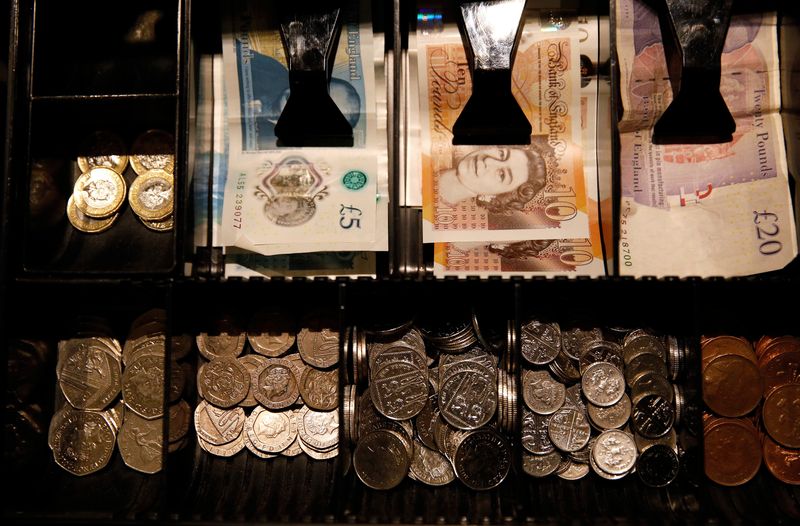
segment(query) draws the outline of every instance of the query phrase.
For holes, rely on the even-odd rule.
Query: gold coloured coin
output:
[[[135,140],[131,148],[130,163],[135,172],[140,176],[149,171],[154,169],[163,170],[171,174],[174,173],[174,137],[166,131],[154,129],[146,131]]]
[[[127,187],[125,182],[120,174],[108,168],[93,168],[82,174],[75,183],[73,190],[75,206],[86,215],[93,218],[105,218],[114,214],[119,210],[125,198]]]
[[[108,168],[122,174],[127,166],[129,159],[125,152],[127,151],[124,143],[120,137],[109,131],[97,131],[91,135],[81,153],[86,154],[77,157],[77,163],[82,173],[86,173],[93,168]]]
[[[128,198],[132,209],[141,219],[149,221],[160,221],[169,217],[173,211],[173,185],[174,179],[171,174],[163,170],[150,170],[136,178],[131,185]]]
[[[174,226],[174,217],[171,215],[166,218],[162,220],[155,221],[151,221],[140,218],[141,222],[148,228],[154,231],[160,232],[164,232],[172,230]]]
[[[104,231],[111,227],[119,215],[115,214],[107,218],[99,219],[92,218],[84,214],[76,207],[72,196],[70,196],[67,205],[67,215],[69,220],[73,227],[82,232],[87,233],[99,233]]]

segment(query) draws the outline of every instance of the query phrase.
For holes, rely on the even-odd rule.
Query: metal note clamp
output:
[[[525,0],[484,0],[462,2],[460,6],[462,38],[464,42],[472,74],[472,94],[453,126],[453,144],[530,144],[531,125],[511,92],[511,76],[514,59],[522,30]]]
[[[287,59],[289,73],[290,95],[275,127],[279,146],[353,146],[353,128],[329,95],[329,85],[342,23],[341,7],[334,1],[301,0],[289,6],[282,4],[280,10],[280,32]]]
[[[732,0],[658,0],[660,4],[659,17],[665,53],[674,95],[673,100],[655,125],[653,139],[654,144],[701,144],[730,142],[737,126],[719,90],[721,77],[721,56],[730,21]]]

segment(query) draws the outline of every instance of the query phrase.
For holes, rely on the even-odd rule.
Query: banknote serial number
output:
[[[779,234],[780,230],[778,223],[780,217],[776,214],[765,210],[763,211],[753,211],[754,216],[753,220],[756,232],[756,236],[759,246],[758,248],[760,253],[767,256],[777,254],[782,250],[782,243],[778,240],[773,238]]]
[[[246,173],[240,173],[237,178],[235,187],[233,219],[233,228],[242,229],[242,222],[245,185],[246,181]]]
[[[630,204],[622,207],[620,218],[620,241],[619,248],[620,256],[624,265],[628,268],[633,266],[630,244],[627,240],[627,219],[631,212]]]

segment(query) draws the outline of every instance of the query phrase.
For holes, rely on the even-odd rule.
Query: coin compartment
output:
[[[111,4],[97,0],[72,4],[51,0],[35,0],[28,3],[34,13],[32,33],[33,45],[31,92],[33,96],[48,96],[151,93],[174,94],[178,92],[178,74],[181,1],[168,2],[153,0],[141,2],[122,1]]]
[[[58,356],[57,342],[77,337],[80,331],[97,335],[99,331],[123,343],[136,319],[149,310],[167,306],[167,289],[162,286],[117,286],[111,296],[104,287],[85,285],[79,290],[63,285],[27,289],[30,294],[22,296],[13,313],[6,314],[8,323],[3,340],[6,347],[10,377],[6,393],[6,414],[5,471],[15,482],[6,489],[6,512],[40,521],[63,521],[66,516],[78,521],[135,520],[151,516],[164,506],[165,472],[148,476],[126,466],[116,445],[109,463],[99,471],[83,476],[72,475],[57,465],[48,444],[48,428],[51,417],[64,401],[56,375]],[[69,298],[68,303],[53,301],[54,297]],[[118,393],[110,407],[120,401]]]
[[[73,185],[82,172],[77,162],[77,157],[92,153],[91,136],[96,132],[108,132],[116,136],[128,151],[138,135],[152,129],[166,130],[175,137],[178,114],[178,102],[175,96],[89,99],[41,99],[32,101],[29,146],[30,161],[27,174],[17,178],[16,184],[20,197],[16,219],[24,225],[21,243],[21,266],[25,271],[71,273],[145,273],[168,272],[174,267],[176,254],[174,229],[163,232],[156,232],[146,227],[132,211],[128,201],[130,187],[137,176],[129,162],[122,174],[126,184],[126,191],[116,218],[110,227],[100,233],[84,233],[75,228],[67,218],[66,204],[73,192]],[[178,189],[183,172],[177,168],[173,194],[182,195]],[[176,144],[169,144],[171,150],[176,151]]]
[[[230,457],[215,456],[202,450],[192,426],[187,447],[169,459],[167,471],[169,483],[167,499],[169,512],[186,519],[203,521],[230,520],[277,522],[324,522],[340,515],[341,486],[338,482],[344,461],[342,455],[326,460],[313,460],[305,453],[292,457],[258,458],[246,448]],[[285,283],[281,293],[272,287],[275,283],[237,280],[213,285],[209,290],[192,283],[180,284],[176,290],[174,333],[196,335],[203,333],[213,336],[222,330],[218,321],[223,317],[230,322],[226,327],[245,332],[256,313],[273,322],[268,325],[271,329],[296,333],[302,328],[340,327],[338,296],[334,283]],[[196,344],[188,358],[192,361],[195,373],[201,365],[208,362],[200,353]],[[254,353],[249,341],[244,344],[243,355]],[[202,398],[198,395],[190,404],[193,411]],[[298,353],[296,341],[285,353]],[[341,401],[341,389],[337,382],[338,397]]]

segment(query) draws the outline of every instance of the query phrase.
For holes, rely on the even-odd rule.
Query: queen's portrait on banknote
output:
[[[525,205],[546,187],[547,179],[547,171],[545,157],[548,153],[544,144],[534,140],[530,146],[523,147],[503,146],[488,146],[473,150],[455,159],[452,168],[442,170],[437,174],[440,197],[445,202],[455,204],[465,200],[474,199],[475,203],[494,214],[502,214],[515,210],[522,210]],[[454,153],[457,157],[462,150],[456,149]]]

